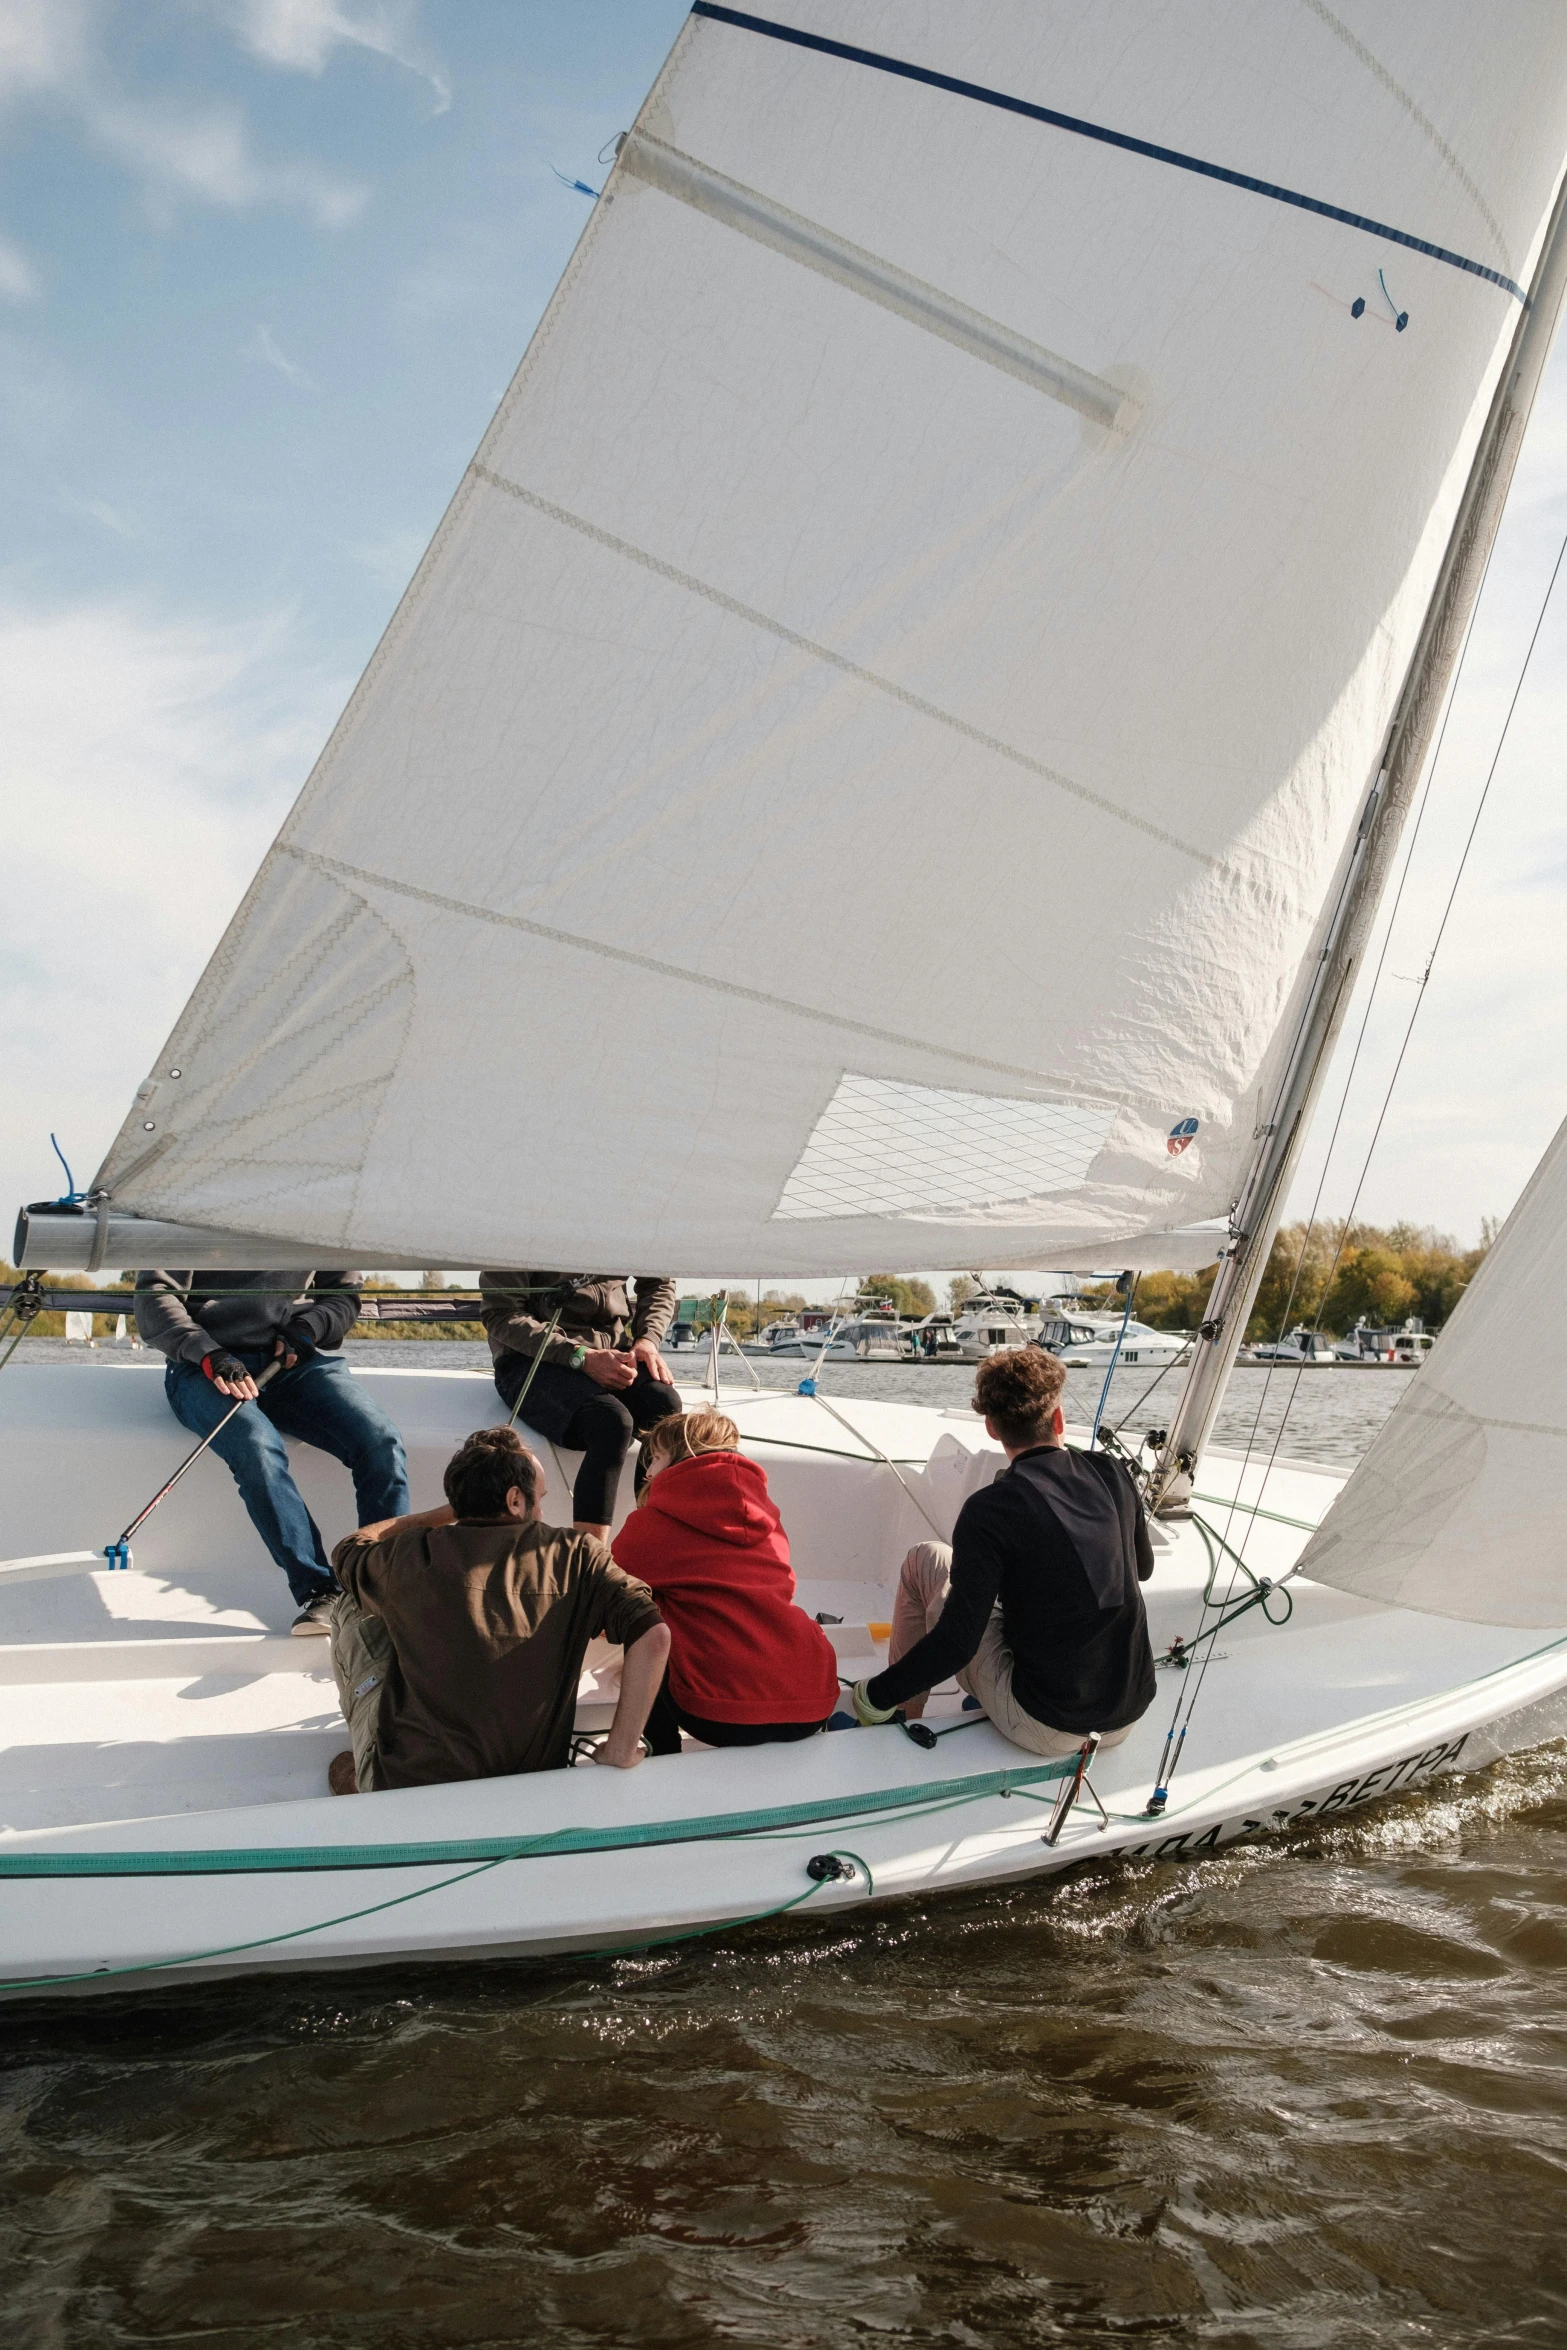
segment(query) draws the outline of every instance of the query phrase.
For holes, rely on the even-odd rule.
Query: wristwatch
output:
[[[568,1366],[574,1370],[580,1369],[584,1363],[587,1351],[586,1345],[578,1344],[570,1356]]]

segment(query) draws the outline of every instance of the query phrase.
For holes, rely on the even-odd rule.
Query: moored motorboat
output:
[[[1239,1359],[1252,1363],[1286,1365],[1296,1369],[1331,1368],[1339,1360],[1331,1337],[1303,1324],[1297,1324],[1284,1336],[1275,1340],[1259,1339],[1242,1349]]]

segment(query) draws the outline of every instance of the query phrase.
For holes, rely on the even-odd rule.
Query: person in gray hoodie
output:
[[[407,1515],[410,1500],[402,1442],[387,1414],[356,1385],[338,1350],[358,1315],[362,1273],[334,1271],[146,1271],[138,1273],[133,1303],[140,1337],[166,1355],[165,1394],[176,1417],[197,1436],[211,1435],[236,1401],[242,1404],[212,1446],[231,1470],[258,1535],[286,1577],[299,1610],[291,1629],[298,1634],[329,1634],[329,1603],[337,1595],[322,1538],[291,1476],[283,1438],[292,1436],[332,1454],[352,1473],[359,1526]],[[280,1364],[263,1389],[258,1374]]]

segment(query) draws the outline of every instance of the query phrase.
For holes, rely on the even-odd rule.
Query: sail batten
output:
[[[1114,427],[1134,404],[1126,392],[1016,334],[887,263],[643,133],[632,132],[621,151],[624,171],[826,276],[1073,407],[1097,423]]]
[[[856,21],[866,48],[918,64],[924,80],[861,70],[821,52],[842,20],[826,0],[778,0],[804,47],[693,16],[635,123],[559,289],[384,641],[100,1172],[117,1211],[433,1262],[673,1262],[802,1275],[902,1265],[1153,1261],[1236,1199],[1322,950],[1324,914],[1374,775],[1518,314],[1492,284],[1441,259],[1476,224],[1464,174],[1530,267],[1567,148],[1567,21],[1532,4],[1480,29],[1463,0],[1390,0],[1375,13],[1385,81],[1312,12],[1191,21],[1125,1],[979,0],[959,12],[865,0]],[[1367,215],[1430,228],[1397,258],[1406,332],[1366,311],[1387,246],[1317,210],[1269,202],[935,87],[941,75],[986,90],[1048,91],[1058,113],[1276,184],[1357,187]]]

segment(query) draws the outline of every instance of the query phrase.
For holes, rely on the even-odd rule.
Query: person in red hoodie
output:
[[[822,1730],[836,1706],[839,1688],[835,1651],[826,1634],[797,1606],[787,1538],[760,1465],[740,1454],[738,1429],[726,1415],[708,1409],[661,1419],[647,1434],[648,1480],[641,1500],[611,1544],[616,1564],[652,1589],[672,1640],[667,1675],[645,1729],[654,1754],[679,1753],[681,1729],[710,1746],[733,1746],[797,1740]]]

